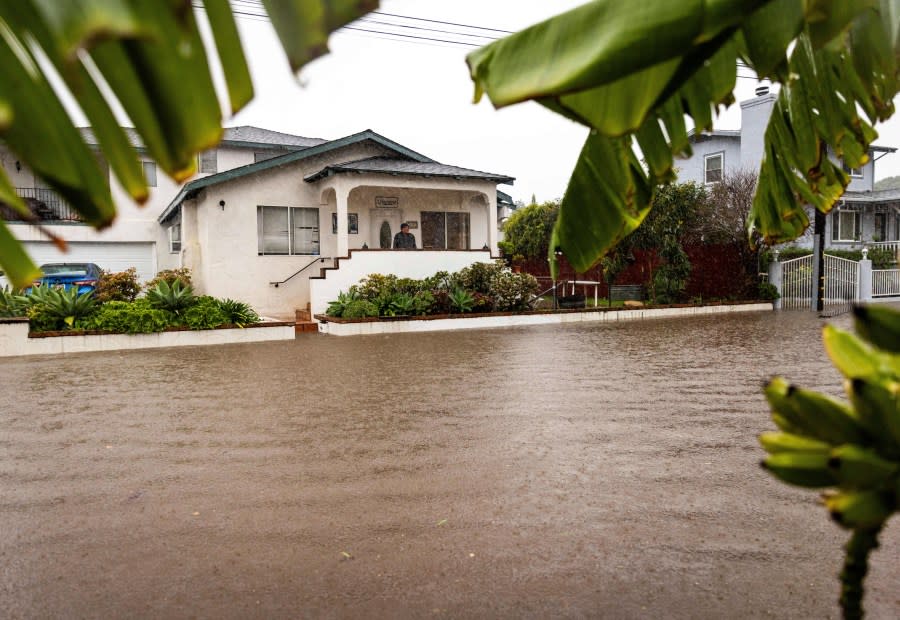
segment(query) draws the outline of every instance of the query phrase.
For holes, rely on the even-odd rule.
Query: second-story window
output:
[[[217,172],[217,149],[211,149],[201,153],[199,157],[199,173],[208,173],[212,174]]]
[[[843,162],[842,161],[842,166],[844,171],[849,174],[853,178],[863,178],[863,171],[862,167],[854,168]]]
[[[177,253],[181,251],[181,222],[177,222],[169,227],[169,237],[170,253]]]
[[[724,153],[707,154],[704,159],[704,183],[715,183],[722,180],[724,163]]]
[[[157,172],[156,163],[151,161],[143,161],[142,163],[144,176],[146,180],[148,186],[153,187],[157,187]]]

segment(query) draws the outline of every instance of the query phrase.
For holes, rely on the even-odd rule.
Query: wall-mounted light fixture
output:
[[[226,204],[224,200],[220,200],[219,203],[219,205],[224,212],[225,206]]]
[[[21,171],[21,165],[20,161],[17,160],[15,163],[15,167],[17,172]]]

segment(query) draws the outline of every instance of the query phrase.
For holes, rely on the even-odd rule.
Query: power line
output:
[[[499,29],[486,27],[469,25],[430,19],[407,16],[377,11],[373,11],[372,14],[375,14],[419,21],[469,28],[502,33],[507,34],[513,34],[514,31],[503,30]]]

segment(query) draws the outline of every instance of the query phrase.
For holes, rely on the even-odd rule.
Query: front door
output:
[[[390,249],[392,245],[394,235],[400,230],[401,219],[401,215],[398,209],[372,209],[370,213],[371,231],[371,239],[369,245],[373,248]]]

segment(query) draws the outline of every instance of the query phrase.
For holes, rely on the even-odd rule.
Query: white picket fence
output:
[[[872,293],[873,297],[900,296],[900,269],[889,269],[885,270],[873,270]]]

